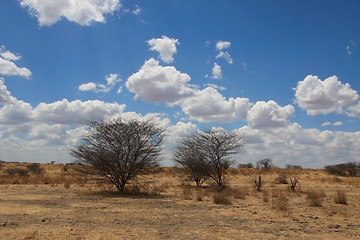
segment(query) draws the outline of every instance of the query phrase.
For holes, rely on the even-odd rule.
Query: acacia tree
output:
[[[201,156],[204,160],[210,167],[209,173],[209,177],[215,181],[218,185],[221,188],[225,187],[225,181],[224,177],[226,169],[236,162],[230,158],[230,155],[236,154],[240,152],[242,146],[244,145],[242,141],[242,137],[238,135],[232,131],[227,131],[223,129],[217,129],[215,130],[211,130],[198,132],[193,136],[195,145],[200,152]]]
[[[195,181],[197,186],[201,186],[204,181],[208,178],[210,170],[210,166],[202,157],[201,153],[198,148],[198,146],[193,139],[195,138],[190,136],[183,139],[177,146],[173,156],[174,161],[181,166],[185,174],[190,181]]]
[[[272,159],[270,158],[264,158],[266,159],[262,159],[258,161],[257,160],[256,167],[258,168],[262,168],[266,170],[267,170],[273,167]]]
[[[158,165],[158,157],[161,151],[161,145],[163,138],[163,129],[149,121],[140,121],[136,120],[124,121],[120,119],[116,120],[97,122],[93,122],[89,131],[82,139],[81,144],[71,151],[71,155],[77,159],[76,163],[79,163],[91,168],[92,172],[99,174],[111,182],[122,193],[126,184],[131,180],[135,179],[138,175],[143,174],[153,167]]]

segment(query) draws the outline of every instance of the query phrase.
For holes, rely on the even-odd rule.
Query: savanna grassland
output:
[[[360,177],[342,177],[330,175],[323,170],[301,169],[271,169],[266,171],[258,169],[229,169],[227,175],[227,188],[219,193],[214,186],[205,184],[198,189],[194,183],[184,181],[178,168],[157,168],[150,174],[140,177],[129,185],[125,194],[119,195],[112,186],[96,178],[82,175],[73,169],[77,166],[70,165],[52,164],[32,165],[24,163],[2,163],[0,171],[0,239],[360,239]],[[254,189],[254,177],[261,174],[263,182],[261,192]],[[298,178],[300,185],[293,192],[289,187],[290,179]]]

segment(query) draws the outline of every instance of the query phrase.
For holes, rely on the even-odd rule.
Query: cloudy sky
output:
[[[325,165],[351,161],[360,161],[360,28],[359,1],[295,1],[235,1],[201,0],[197,1],[139,0],[1,0],[0,8],[0,159],[7,161],[50,162],[72,162],[69,151],[85,132],[88,122],[121,117],[125,119],[153,119],[166,129],[166,140],[162,165],[172,166],[171,151],[180,138],[196,130],[220,127],[237,132],[243,136],[246,144],[238,158],[239,163],[255,162],[261,158],[271,157],[276,165],[298,164],[304,167],[320,168]]]

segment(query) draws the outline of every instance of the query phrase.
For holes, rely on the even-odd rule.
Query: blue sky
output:
[[[69,151],[86,131],[87,122],[120,117],[124,118],[153,119],[166,129],[167,138],[164,147],[163,165],[172,166],[171,152],[180,138],[196,130],[218,127],[236,131],[244,137],[246,144],[241,154],[235,158],[240,162],[253,162],[269,156],[279,166],[294,164],[316,168],[347,161],[360,161],[360,105],[358,92],[360,88],[360,1],[354,1],[263,1],[217,1],[213,0],[183,1],[77,0],[56,1],[42,0],[3,0],[0,4],[0,158],[6,161],[49,162],[72,162]]]

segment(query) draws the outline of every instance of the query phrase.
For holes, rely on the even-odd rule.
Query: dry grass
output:
[[[71,165],[46,164],[39,166],[45,170],[40,174],[29,171],[27,175],[15,174],[11,176],[5,171],[10,168],[28,169],[27,164],[3,163],[0,169],[0,234],[0,239],[224,239],[249,239],[356,239],[360,230],[360,178],[330,176],[321,170],[301,169],[274,169],[264,172],[259,169],[242,169],[230,170],[227,178],[229,187],[220,192],[209,182],[199,189],[193,183],[184,185],[178,175],[178,168],[159,168],[127,185],[125,194],[119,194],[113,186],[104,181],[79,175]],[[294,192],[290,191],[287,186],[276,184],[276,177],[281,176],[301,176],[301,189]],[[254,183],[252,177],[260,173],[266,181],[261,192],[253,190]],[[317,208],[311,206],[323,206]]]
[[[346,205],[347,203],[347,199],[345,191],[341,190],[338,190],[336,193],[335,197],[334,198],[335,203],[337,204],[341,204]]]
[[[215,192],[213,195],[213,202],[216,204],[227,205],[231,205],[232,203],[231,199],[231,195],[226,191],[222,191],[220,192]]]
[[[279,189],[274,189],[272,197],[273,201],[272,200],[273,206],[273,208],[278,210],[286,212],[289,211],[289,200],[286,192]]]
[[[321,207],[322,205],[323,200],[325,196],[325,195],[324,191],[312,190],[311,190],[306,193],[306,195],[308,200],[311,207]]]

